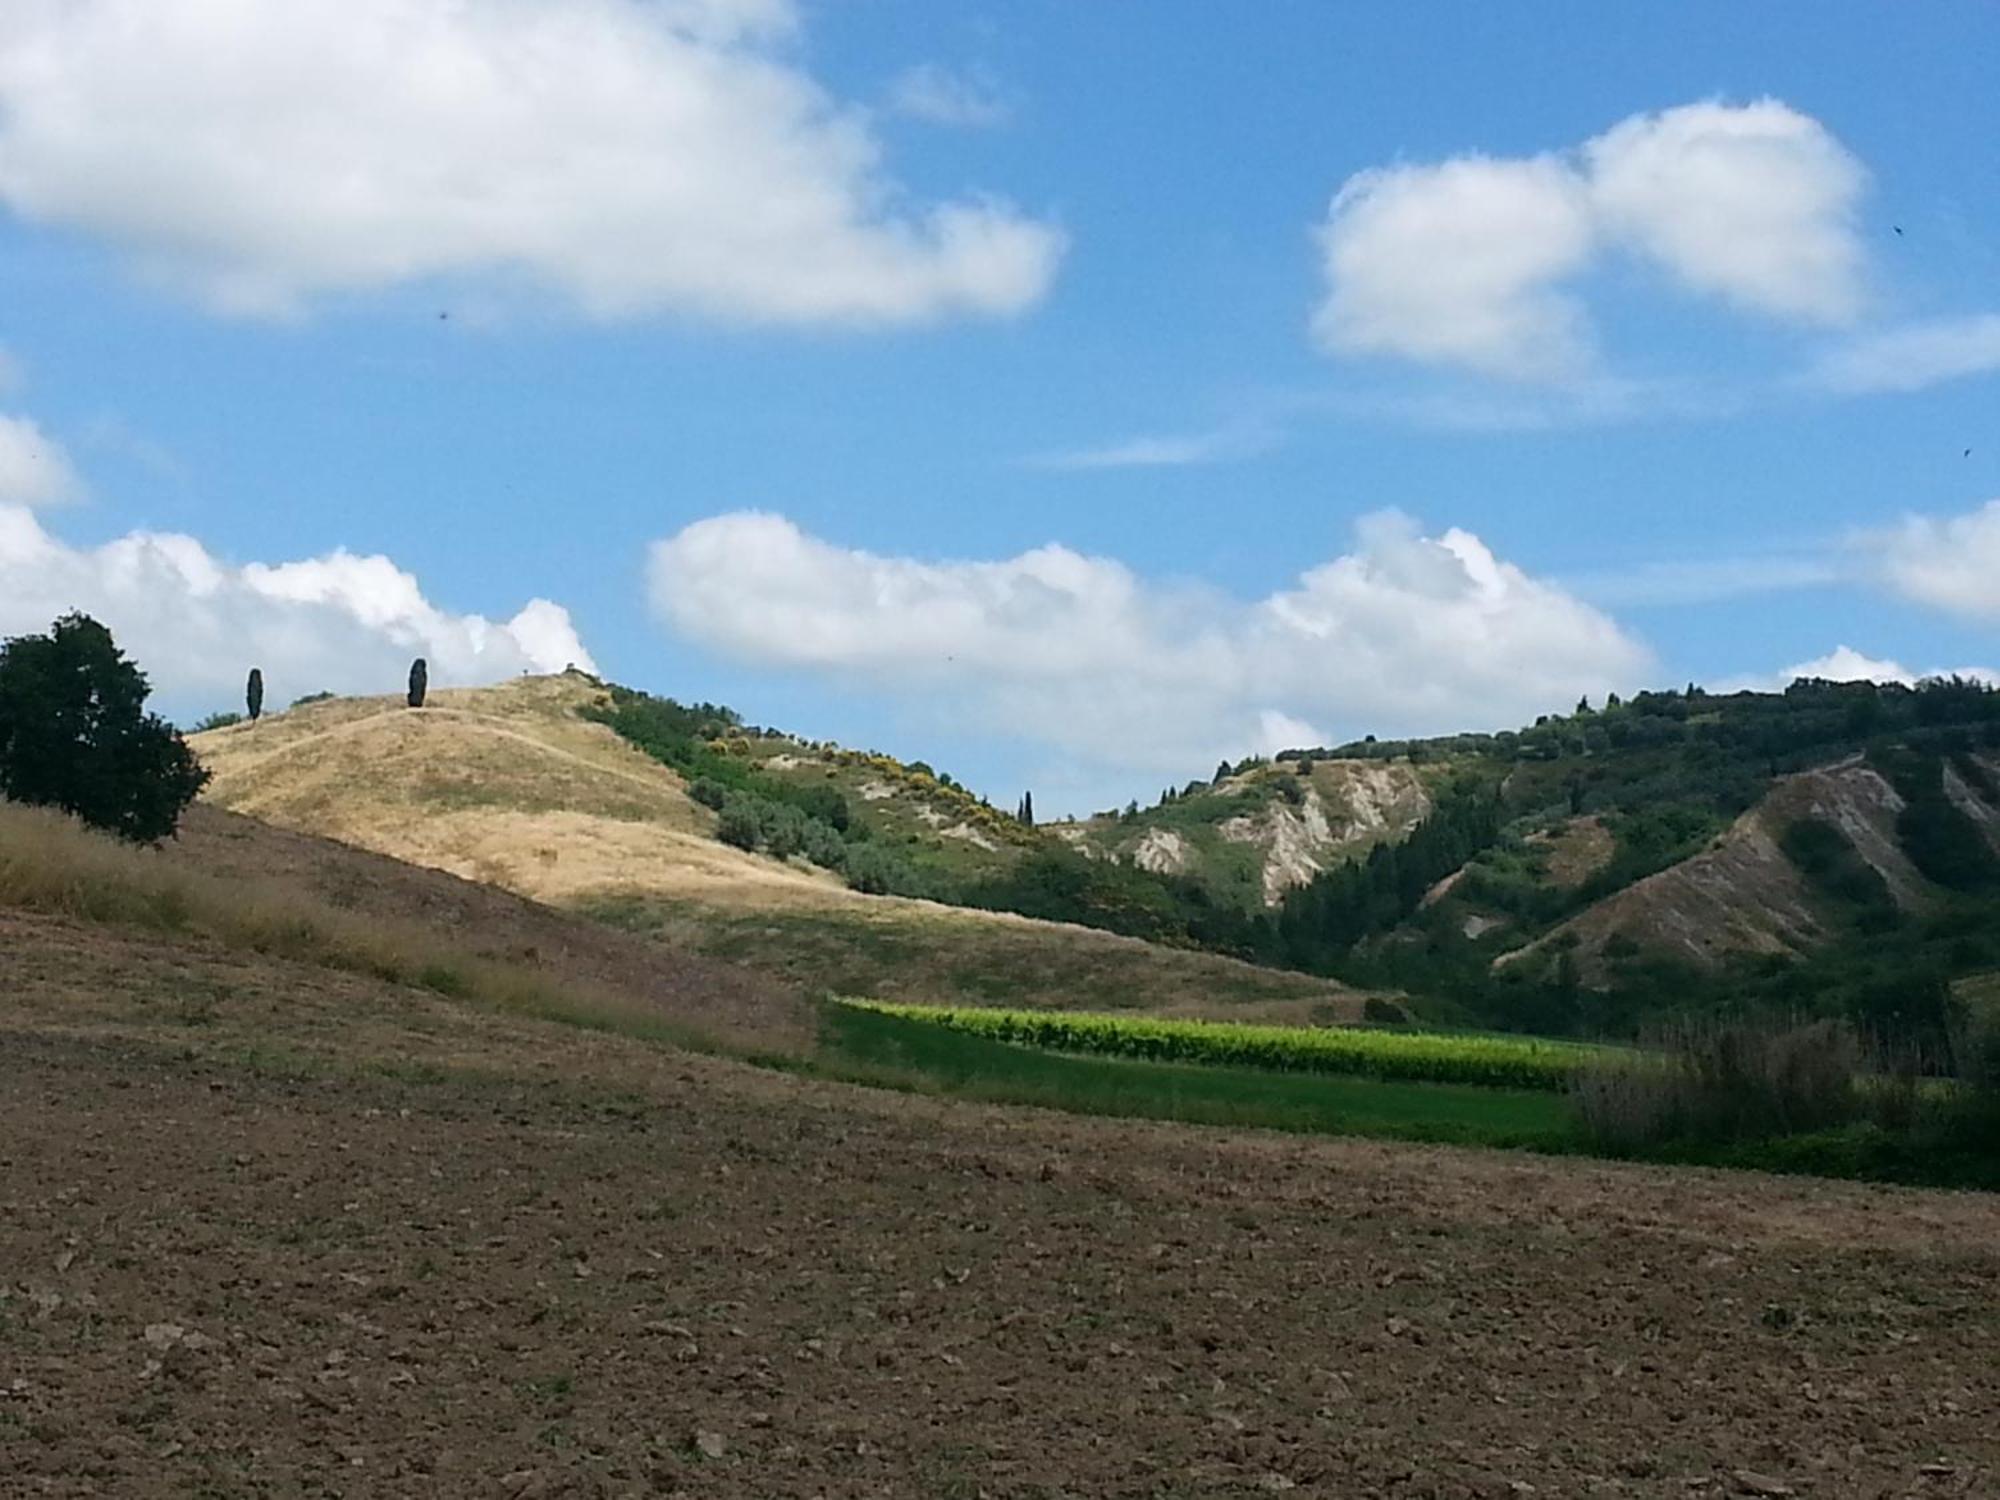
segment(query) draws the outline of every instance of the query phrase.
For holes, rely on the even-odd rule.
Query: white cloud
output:
[[[2000,499],[1965,514],[1946,518],[1910,516],[1894,529],[1858,538],[1857,545],[1876,559],[1887,584],[1903,597],[1971,620],[2000,621]]]
[[[1685,287],[1779,319],[1817,323],[1848,322],[1861,306],[1863,258],[1852,217],[1866,174],[1821,124],[1773,99],[1742,106],[1710,102],[1629,118],[1574,151],[1523,158],[1472,157],[1362,171],[1342,185],[1317,233],[1328,291],[1313,317],[1314,336],[1330,351],[1385,354],[1515,379],[1572,382],[1591,374],[1594,332],[1580,301],[1564,288],[1620,246],[1657,263]]]
[[[233,701],[251,664],[262,667],[276,702],[314,691],[377,692],[396,690],[412,656],[424,655],[436,686],[467,685],[592,663],[563,608],[538,598],[505,623],[441,610],[424,596],[416,579],[385,558],[338,551],[317,559],[273,565],[225,563],[186,535],[135,532],[96,548],[74,548],[48,533],[25,507],[0,506],[0,636],[42,631],[63,612],[79,609],[101,620],[149,676],[167,711],[186,714]]]
[[[1863,258],[1853,213],[1867,177],[1859,162],[1817,121],[1773,99],[1738,107],[1711,101],[1629,118],[1584,146],[1583,160],[1593,202],[1604,229],[1656,260],[1691,289],[1720,296],[1749,311],[1806,322],[1839,324],[1851,320],[1861,307]]]
[[[1857,571],[1849,560],[1822,551],[1652,562],[1570,576],[1564,582],[1579,595],[1601,605],[1626,607],[1691,605],[1778,592],[1826,587],[1853,581]]]
[[[1784,683],[1804,678],[1842,682],[1867,681],[1913,685],[1919,676],[1892,659],[1870,657],[1842,643],[1825,656],[1789,667],[1780,675]]]
[[[1278,441],[1278,434],[1268,426],[1237,425],[1188,434],[1141,436],[1092,448],[1064,450],[1034,456],[1026,461],[1031,467],[1058,470],[1088,470],[1198,466],[1250,457],[1267,450]]]
[[[1764,676],[1742,676],[1716,684],[1714,691],[1725,692],[1744,691],[1779,692],[1799,679],[1815,679],[1836,682],[1863,681],[1911,686],[1926,678],[1957,676],[2000,686],[2000,673],[1988,668],[1974,667],[1913,671],[1894,659],[1871,657],[1843,643],[1825,655]]]
[[[55,506],[80,498],[84,488],[61,445],[47,436],[32,419],[0,415],[0,505]]]
[[[1592,362],[1591,339],[1579,305],[1553,287],[1588,263],[1594,245],[1587,192],[1575,173],[1553,157],[1509,161],[1476,157],[1423,166],[1366,171],[1349,179],[1336,196],[1318,236],[1329,292],[1314,318],[1313,330],[1324,347],[1351,352],[1392,354],[1421,361],[1454,364],[1489,374],[1542,379],[1575,376]]]
[[[895,113],[937,125],[967,128],[992,128],[1006,123],[1012,114],[994,79],[983,70],[964,72],[933,63],[921,63],[903,71],[890,85],[887,105]]]
[[[123,247],[143,271],[236,314],[289,316],[318,298],[441,276],[493,275],[550,289],[597,318],[674,312],[748,322],[887,324],[1023,310],[1046,291],[1063,246],[1059,232],[989,198],[913,205],[893,188],[865,114],[831,99],[783,50],[798,21],[791,0],[575,0],[559,5],[489,0],[12,0],[0,36],[0,200],[24,219],[88,231]]]
[[[1907,326],[1860,338],[1825,355],[1806,376],[1806,384],[1843,393],[1909,392],[1955,379],[2000,371],[2000,315],[1986,314]]]
[[[1182,773],[1295,733],[1316,742],[1342,732],[1432,732],[1512,724],[1583,694],[1632,689],[1651,658],[1609,618],[1494,556],[1477,537],[1455,529],[1430,538],[1394,512],[1364,519],[1351,552],[1304,573],[1292,587],[1252,603],[1144,580],[1119,563],[1051,545],[996,562],[928,562],[845,549],[812,537],[781,516],[735,512],[696,523],[652,547],[649,582],[655,614],[676,632],[747,664],[823,672],[907,701],[931,714],[1050,744],[1103,766]]]

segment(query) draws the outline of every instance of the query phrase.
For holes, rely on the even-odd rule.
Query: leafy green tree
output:
[[[244,716],[232,711],[219,711],[208,714],[194,723],[189,732],[197,734],[227,727],[243,722]]]
[[[264,687],[262,674],[260,668],[252,667],[249,672],[246,687],[246,706],[249,720],[254,723],[260,718],[264,699]]]
[[[413,709],[421,709],[424,705],[427,693],[427,665],[425,659],[420,657],[413,662],[409,675],[407,701],[409,707]]]
[[[143,707],[150,690],[146,676],[123,656],[103,624],[76,612],[55,621],[48,635],[27,635],[0,643],[0,797],[60,808],[93,825],[137,842],[155,842],[174,834],[180,814],[210,779],[176,729]]]

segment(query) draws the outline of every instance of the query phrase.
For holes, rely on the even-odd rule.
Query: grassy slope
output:
[[[1361,1003],[1355,992],[1328,981],[1265,970],[1215,956],[1164,949],[1088,929],[851,892],[821,871],[741,853],[708,837],[713,815],[690,800],[674,774],[575,712],[602,691],[584,677],[526,678],[494,689],[439,691],[420,713],[394,699],[332,700],[194,737],[195,749],[217,774],[206,801],[294,830],[319,834],[673,938],[677,946],[811,987],[918,1000],[1151,1009],[1178,1015],[1212,1014],[1297,1022],[1353,1019]],[[919,804],[902,795],[858,803],[872,817]],[[842,772],[861,784],[886,776],[859,758]],[[965,797],[941,788],[940,804],[964,812]],[[784,742],[759,742],[759,753],[783,754]]]

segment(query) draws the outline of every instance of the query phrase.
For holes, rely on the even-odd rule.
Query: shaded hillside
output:
[[[1814,848],[1802,847],[1797,825],[1813,822],[1826,831],[1818,837],[1831,858],[1847,858],[1872,875],[1894,912],[1919,913],[1929,900],[1929,886],[1898,842],[1895,822],[1908,805],[1881,774],[1855,755],[1826,768],[1783,776],[1763,799],[1702,851],[1599,900],[1538,938],[1495,959],[1500,968],[1567,953],[1579,983],[1599,988],[1614,983],[1613,957],[1643,951],[1713,970],[1732,957],[1762,955],[1795,958],[1831,940],[1838,932],[1837,914],[1828,910],[1828,893],[1815,890]]]
[[[1804,682],[1781,694],[1656,694],[1543,723],[1520,733],[1376,749],[1441,760],[1493,787],[1500,818],[1483,844],[1453,869],[1421,858],[1416,838],[1370,859],[1383,867],[1371,891],[1401,874],[1401,888],[1347,918],[1347,942],[1320,967],[1358,982],[1396,985],[1466,1006],[1485,1022],[1625,1029],[1672,1008],[1749,1003],[1903,1017],[1928,1035],[1942,1032],[1948,979],[2000,959],[2000,693],[1957,681],[1911,689]],[[1310,887],[1287,910],[1322,898]],[[1430,882],[1413,902],[1414,880]]]
[[[216,774],[205,801],[287,829],[323,836],[670,938],[681,951],[716,957],[815,991],[842,989],[914,1000],[998,1000],[1029,1005],[1142,1007],[1172,1013],[1328,1021],[1358,1016],[1361,997],[1330,979],[1258,968],[1218,954],[1169,949],[1074,926],[854,891],[838,876],[803,859],[733,847],[717,838],[724,815],[691,797],[687,778],[582,714],[608,704],[608,689],[581,674],[520,680],[491,689],[439,692],[418,712],[394,698],[321,701],[193,737],[192,744]],[[979,804],[922,772],[855,756],[849,768],[866,786],[897,779],[895,796],[859,800],[885,834],[899,817],[931,826],[914,810]],[[786,741],[758,736],[759,759],[784,758]],[[805,778],[808,752],[796,749],[784,771]]]

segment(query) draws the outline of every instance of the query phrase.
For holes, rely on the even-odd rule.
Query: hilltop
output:
[[[1338,982],[1008,912],[965,909],[915,897],[865,893],[797,852],[733,845],[708,783],[642,751],[600,719],[612,708],[613,690],[581,673],[519,679],[493,688],[434,691],[422,711],[409,711],[400,697],[319,700],[191,737],[213,777],[206,804],[496,886],[818,989],[940,1001],[967,999],[1064,1007],[1142,1007],[1172,1014],[1218,1013],[1270,1019],[1330,1021],[1358,1017],[1362,997]],[[700,742],[710,758],[798,786],[851,786],[854,821],[886,850],[915,850],[936,868],[996,870],[1052,840],[1001,817],[935,774],[875,756],[817,750],[783,736],[734,734]]]

